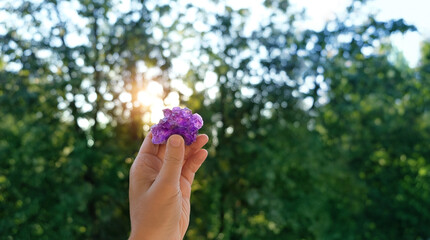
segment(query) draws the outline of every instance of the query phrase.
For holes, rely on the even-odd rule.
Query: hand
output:
[[[208,135],[199,135],[194,143],[189,146],[184,147],[184,141],[182,137],[178,135],[172,135],[168,140],[167,144],[159,145],[152,143],[152,132],[145,139],[135,160],[130,170],[130,183],[129,190],[131,229],[130,240],[182,240],[185,234],[189,224],[190,210],[190,202],[191,186],[196,172],[207,157],[208,152],[202,148],[208,141]]]

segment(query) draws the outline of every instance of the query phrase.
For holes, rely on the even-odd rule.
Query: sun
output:
[[[144,115],[144,121],[153,123],[157,123],[162,117],[163,119],[163,114],[162,110],[166,108],[172,108],[179,105],[179,94],[176,92],[170,92],[163,101],[163,89],[162,85],[154,81],[148,83],[145,89],[138,92],[137,97],[140,104],[144,107],[148,108],[149,112]]]

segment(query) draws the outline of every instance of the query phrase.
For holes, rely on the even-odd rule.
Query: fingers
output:
[[[189,158],[192,155],[198,150],[204,146],[208,141],[208,136],[205,134],[201,134],[199,135],[198,135],[195,142],[190,145],[185,147],[185,159]],[[165,154],[166,144],[162,144],[158,145],[158,153],[157,155],[160,159],[164,159]]]
[[[189,146],[186,147],[185,152],[185,159],[189,158],[191,156],[198,150],[204,146],[208,141],[209,138],[208,137],[206,134],[202,134],[198,136],[197,135],[196,141]]]
[[[172,135],[168,140],[166,146],[166,150],[164,158],[164,162],[159,175],[159,181],[165,184],[172,186],[179,186],[179,181],[181,174],[182,164],[184,160],[184,154],[185,150],[184,145],[184,141],[182,137],[178,135]]]
[[[191,185],[194,179],[195,174],[198,170],[207,157],[208,153],[206,149],[199,149],[194,155],[190,157],[183,167],[182,171],[182,175],[190,184]]]
[[[159,144],[158,147],[158,152],[157,157],[160,159],[164,159],[165,154],[166,150],[166,144]]]
[[[157,154],[159,145],[157,144],[153,144],[152,142],[152,138],[153,136],[151,131],[146,137],[143,142],[139,151],[138,155],[141,155],[145,153],[154,155]]]
[[[146,137],[143,142],[140,148],[139,152],[134,161],[132,165],[132,169],[136,169],[136,166],[140,166],[144,165],[145,157],[143,156],[148,155],[155,155],[158,151],[159,146],[155,144],[152,143],[152,133],[150,132]]]
[[[200,149],[192,156],[190,158],[185,164],[182,170],[182,176],[180,184],[182,194],[183,198],[188,199],[190,198],[191,192],[191,186],[193,182],[195,174],[198,170],[207,157],[208,153],[205,149]]]

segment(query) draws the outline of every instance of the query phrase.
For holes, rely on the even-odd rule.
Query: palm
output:
[[[188,227],[190,212],[190,202],[191,186],[194,179],[194,175],[207,155],[207,151],[200,148],[208,141],[207,135],[199,135],[196,141],[191,145],[185,147],[184,158],[181,174],[178,184],[165,184],[157,180],[165,160],[166,145],[157,145],[144,143],[137,158],[140,158],[138,166],[136,166],[139,176],[137,184],[141,186],[140,190],[146,193],[150,193],[150,200],[155,204],[166,199],[170,202],[165,205],[169,206],[162,209],[165,215],[170,216],[169,219],[176,227],[172,226],[178,239],[182,239]],[[148,205],[147,208],[152,209]]]
[[[191,187],[194,176],[193,175],[191,179],[189,176],[186,176],[183,171],[181,174],[179,188],[180,186],[180,194],[175,196],[180,204],[180,209],[179,232],[183,236],[187,228],[189,223],[190,209],[190,201]],[[164,146],[159,149],[159,152],[155,155],[145,155],[147,166],[146,166],[144,175],[147,177],[146,182],[148,189],[152,187],[154,182],[160,171],[163,161],[165,148]],[[184,163],[190,161],[190,157],[186,156]],[[172,194],[176,194],[173,191]]]

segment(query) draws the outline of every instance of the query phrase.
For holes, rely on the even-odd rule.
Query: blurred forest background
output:
[[[0,61],[0,239],[126,239],[129,233],[128,192],[128,171],[141,143],[162,107],[182,104],[201,114],[205,122],[202,132],[210,136],[208,159],[197,175],[193,188],[191,221],[186,240],[218,239],[399,239],[430,240],[430,43],[422,43],[422,57],[417,66],[411,67],[390,42],[390,35],[417,30],[400,19],[382,22],[361,10],[366,1],[353,1],[343,14],[327,23],[321,31],[302,28],[304,13],[293,10],[288,0],[264,0],[260,8],[263,19],[257,22],[251,10],[231,7],[224,0],[205,1],[206,7],[183,0],[150,1],[132,0],[127,8],[118,0],[17,0],[1,2]]]

